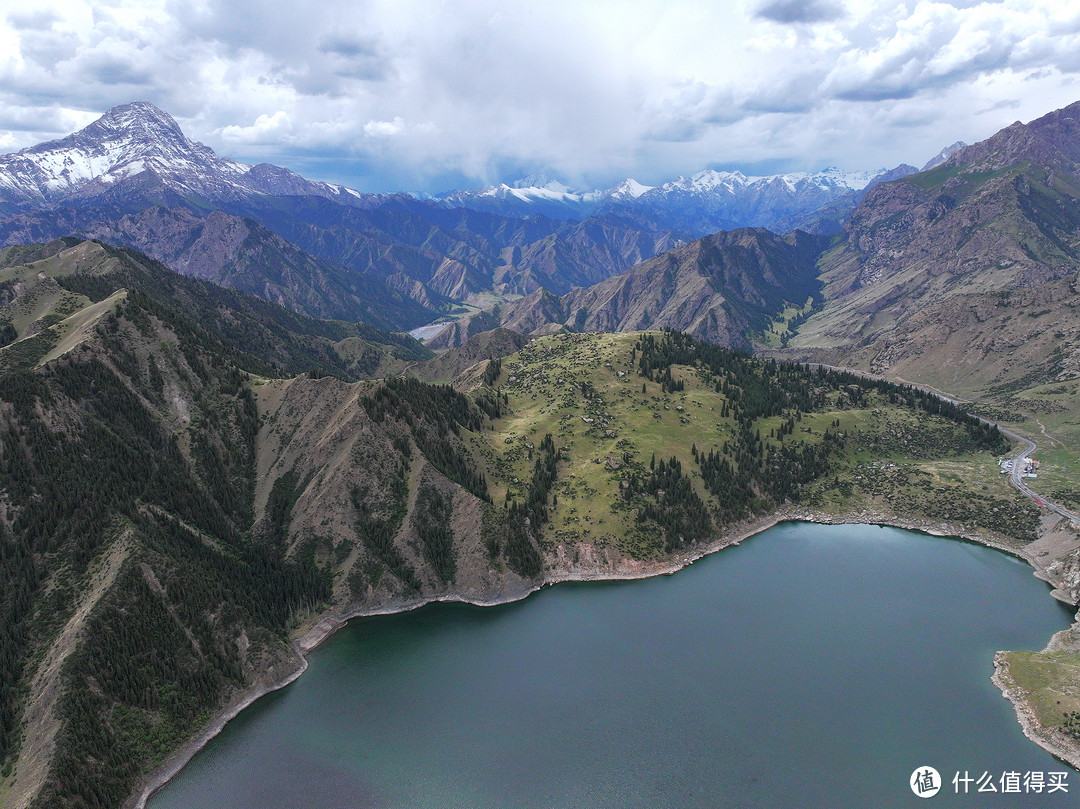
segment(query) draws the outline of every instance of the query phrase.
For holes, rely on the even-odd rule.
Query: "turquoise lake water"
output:
[[[248,708],[147,805],[152,809],[564,809],[651,807],[745,807],[809,809],[914,807],[1080,807],[1080,775],[1023,737],[1010,705],[990,681],[995,649],[1041,649],[1052,633],[1068,626],[1071,611],[1054,601],[1028,565],[992,549],[892,528],[784,523],[670,576],[630,582],[556,585],[517,603],[489,609],[438,603],[409,614],[355,620],[310,655],[310,668],[297,682]],[[1002,775],[1063,772],[1069,792],[1003,794]],[[936,796],[921,800],[908,785],[913,772],[924,764],[936,768],[946,784]],[[972,780],[965,796],[952,778],[966,772]],[[976,793],[985,772],[999,792]]]

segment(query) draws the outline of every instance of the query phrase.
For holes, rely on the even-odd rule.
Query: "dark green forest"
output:
[[[201,333],[176,328],[177,351],[153,362],[129,349],[128,338],[139,332],[158,333],[160,309],[136,294],[101,324],[98,345],[81,347],[39,369],[10,371],[0,379],[0,481],[10,520],[3,534],[0,577],[13,584],[2,592],[0,759],[9,767],[18,748],[17,714],[25,689],[22,672],[34,637],[48,637],[72,609],[89,566],[111,543],[130,542],[133,550],[117,582],[89,619],[85,640],[66,662],[57,763],[36,805],[116,807],[131,789],[134,778],[187,736],[245,678],[237,659],[235,637],[246,627],[260,627],[280,639],[291,611],[322,602],[329,594],[329,581],[313,566],[285,559],[281,534],[252,535],[253,446],[259,422],[242,370],[206,349]],[[166,361],[169,374],[185,380],[199,402],[202,417],[190,433],[192,452],[188,459],[152,404],[163,392],[153,384]]]
[[[249,684],[254,672],[237,651],[242,638],[251,658],[268,663],[292,655],[286,632],[291,616],[326,603],[332,581],[307,552],[286,558],[290,512],[303,482],[283,475],[272,489],[263,523],[255,526],[253,505],[255,439],[260,426],[250,383],[251,375],[290,376],[315,367],[352,379],[365,369],[345,364],[332,349],[333,342],[355,336],[405,360],[430,356],[411,339],[358,324],[318,321],[207,283],[179,277],[142,255],[102,246],[113,264],[98,266],[100,272],[59,275],[60,287],[98,301],[123,288],[127,296],[97,322],[91,335],[62,356],[38,368],[34,365],[58,340],[51,328],[6,348],[0,360],[0,579],[6,583],[0,591],[0,775],[9,776],[21,743],[19,716],[29,694],[29,673],[84,594],[94,565],[115,548],[125,552],[116,580],[90,614],[75,650],[64,663],[58,712],[63,720],[54,765],[35,807],[116,807],[128,796],[136,779],[210,718],[230,693]],[[461,414],[447,406],[447,413],[419,436],[446,454],[437,440]],[[171,401],[180,397],[191,414],[181,426],[169,417]],[[37,260],[49,259],[48,249],[26,254]],[[430,511],[441,519],[444,505],[433,501]],[[479,491],[483,481],[460,475]]]

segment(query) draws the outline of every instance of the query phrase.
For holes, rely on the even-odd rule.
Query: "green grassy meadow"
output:
[[[698,495],[710,508],[715,505],[699,470],[694,453],[724,452],[726,443],[734,443],[737,427],[728,399],[699,368],[673,366],[671,375],[684,389],[668,393],[662,384],[642,378],[635,361],[638,334],[620,334],[556,335],[539,338],[522,351],[503,359],[501,373],[493,384],[509,408],[476,443],[495,504],[521,501],[529,488],[536,450],[544,436],[550,433],[559,451],[558,473],[550,505],[552,517],[541,534],[548,551],[557,544],[612,545],[633,558],[658,558],[664,549],[655,527],[639,520],[620,494],[628,477],[645,473],[655,461],[678,458]],[[1036,508],[1013,491],[1000,473],[997,455],[978,450],[961,426],[936,415],[889,403],[875,393],[860,407],[854,407],[842,393],[834,393],[818,411],[794,415],[787,412],[753,421],[764,447],[816,446],[830,433],[837,447],[830,458],[829,473],[802,488],[799,503],[832,516],[867,507],[906,518],[954,522],[1018,546],[1034,538]],[[789,436],[780,434],[788,418],[797,419]]]

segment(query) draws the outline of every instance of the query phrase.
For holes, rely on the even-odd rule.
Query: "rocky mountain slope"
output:
[[[798,232],[783,238],[765,229],[746,228],[706,237],[643,262],[624,274],[559,297],[542,290],[478,316],[457,321],[427,343],[433,348],[460,344],[472,334],[497,325],[526,334],[551,332],[554,328],[575,331],[632,331],[653,328],[672,328],[721,345],[750,348],[752,332],[763,332],[772,318],[790,304],[802,309],[819,292],[815,262],[829,239]]]
[[[0,241],[9,244],[33,243],[74,234],[131,247],[151,256],[183,274],[217,283],[282,305],[310,316],[362,321],[381,328],[410,328],[424,323],[448,304],[440,295],[414,296],[396,289],[383,278],[360,274],[333,262],[316,258],[249,218],[217,211],[196,211],[184,206],[169,208],[154,206],[132,213],[80,208],[28,212],[0,221]]]
[[[521,220],[461,209],[449,210],[397,194],[384,200],[376,210],[361,210],[310,198],[294,199],[285,207],[256,199],[241,207],[227,206],[228,210],[254,218],[308,252],[359,272],[398,281],[413,280],[436,294],[467,301],[490,294],[524,294],[543,286],[561,294],[575,285],[587,285],[629,269],[633,264],[679,244],[679,235],[649,227],[630,226],[591,219],[580,222],[561,222],[543,217]]]
[[[1002,392],[1074,374],[1080,369],[1080,322],[1077,318],[1076,278],[1080,248],[1080,102],[1025,125],[1018,122],[985,141],[958,150],[933,169],[873,188],[850,218],[841,242],[821,258],[825,309],[804,323],[791,345],[832,361],[919,380],[960,392]]]
[[[0,252],[0,266],[5,268],[0,290],[0,321],[8,331],[3,366],[9,368],[33,367],[47,358],[67,352],[84,337],[87,327],[82,310],[94,311],[94,323],[104,301],[115,301],[135,293],[146,298],[145,306],[167,306],[200,340],[222,343],[215,349],[261,373],[298,373],[314,369],[352,379],[405,368],[407,364],[428,358],[431,354],[408,336],[387,332],[364,324],[309,318],[265,301],[208,283],[180,276],[154,260],[130,250],[72,238],[41,245],[6,248]]]
[[[333,584],[310,554],[287,543],[281,524],[299,480],[260,468],[267,441],[288,442],[301,421],[279,434],[280,419],[264,430],[258,399],[264,380],[314,369],[301,377],[312,387],[350,388],[327,371],[349,378],[396,371],[428,355],[415,341],[358,324],[314,320],[254,298],[175,274],[145,256],[93,242],[72,240],[0,251],[0,568],[6,585],[1,595],[0,802],[5,806],[120,806],[141,770],[158,762],[237,691],[295,669],[298,657],[286,638],[290,620],[328,598]],[[397,478],[401,464],[393,433],[366,418],[349,440],[363,446],[363,463],[348,474],[349,453],[334,463],[334,478],[355,504],[379,503],[395,489],[379,473]],[[457,396],[424,389],[451,402],[410,425],[439,468],[475,487],[475,481],[454,466],[459,419],[480,419],[480,412]],[[435,470],[423,479],[458,490]],[[413,463],[419,474],[425,463],[419,450]]]
[[[495,328],[474,334],[461,345],[442,352],[430,359],[413,365],[406,369],[406,373],[422,381],[435,383],[450,384],[467,389],[475,388],[488,367],[487,360],[495,360],[518,351],[527,345],[531,338],[507,329]]]

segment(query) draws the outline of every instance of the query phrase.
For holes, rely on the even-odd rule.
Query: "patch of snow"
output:
[[[642,184],[633,179],[628,178],[607,191],[605,195],[614,199],[635,199],[654,188]]]
[[[430,324],[418,327],[409,331],[408,334],[417,340],[423,341],[435,336],[450,324],[444,322],[442,323]]]
[[[936,155],[932,158],[922,167],[921,171],[925,171],[935,167],[947,161],[953,154],[967,146],[966,142],[958,141],[944,148]]]

